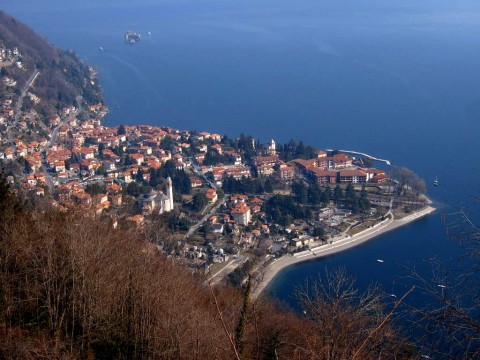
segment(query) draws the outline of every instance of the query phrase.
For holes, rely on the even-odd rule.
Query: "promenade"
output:
[[[323,245],[298,253],[286,255],[276,260],[267,266],[263,271],[263,276],[258,284],[252,294],[252,298],[257,298],[279,272],[285,268],[294,264],[333,254],[350,248],[356,246],[384,233],[405,225],[429,214],[436,210],[434,207],[428,206],[427,207],[410,215],[400,219],[393,219],[390,217],[377,224],[372,227],[352,236],[344,235],[331,239],[328,244]]]

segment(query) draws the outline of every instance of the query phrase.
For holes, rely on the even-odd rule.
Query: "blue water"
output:
[[[108,120],[111,124],[153,124],[223,133],[233,136],[243,133],[252,134],[264,142],[272,138],[282,142],[294,137],[320,148],[348,148],[373,154],[414,170],[430,184],[437,175],[442,186],[430,189],[430,194],[440,209],[436,214],[384,235],[353,249],[316,261],[300,264],[284,270],[272,283],[269,292],[289,302],[297,284],[329,267],[344,265],[363,287],[371,281],[380,281],[387,291],[401,293],[409,282],[403,278],[408,272],[402,267],[421,268],[426,276],[431,275],[427,261],[437,256],[453,267],[462,250],[446,236],[439,216],[471,203],[470,195],[478,195],[480,108],[480,5],[478,1],[348,0],[340,2],[319,0],[195,1],[136,1],[88,0],[73,3],[56,0],[46,0],[36,4],[26,0],[0,1],[0,7],[20,19],[60,47],[75,49],[83,59],[97,67],[111,113]],[[123,36],[128,29],[142,33],[142,41],[134,46],[124,45]],[[377,258],[385,259],[385,264],[376,263]]]

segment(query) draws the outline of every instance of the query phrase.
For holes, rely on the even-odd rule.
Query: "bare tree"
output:
[[[386,314],[383,294],[377,286],[371,286],[362,293],[356,288],[354,279],[347,275],[344,267],[333,271],[326,269],[324,278],[318,279],[305,285],[297,290],[297,296],[306,318],[311,321],[315,334],[309,341],[309,347],[304,351],[319,359],[342,359],[351,358],[366,359],[384,357],[388,358],[401,357],[403,352],[403,345],[407,342],[396,331],[391,314]]]
[[[419,328],[424,332],[420,341],[430,354],[434,354],[436,358],[455,359],[471,359],[480,358],[480,274],[478,266],[480,251],[480,229],[469,214],[463,208],[458,211],[443,215],[442,220],[451,239],[461,244],[466,251],[453,265],[448,266],[436,260],[431,262],[432,276],[428,278],[424,275],[412,270],[411,274],[418,287],[423,290],[426,301],[422,306],[408,307],[408,311]]]

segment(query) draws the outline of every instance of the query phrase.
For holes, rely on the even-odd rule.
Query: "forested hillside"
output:
[[[243,292],[228,287],[210,288],[201,274],[192,274],[160,254],[141,232],[129,230],[121,225],[115,231],[110,222],[92,219],[78,212],[61,213],[45,204],[22,200],[21,194],[13,195],[2,176],[0,180],[0,347],[0,359],[70,358],[113,359],[344,359],[355,357],[361,359],[389,358],[409,358],[409,347],[390,322],[376,294],[343,297],[340,292],[337,299],[325,299],[319,294],[301,297],[307,315],[303,317],[268,302],[248,300],[249,286]],[[168,237],[166,230],[162,236]]]
[[[2,66],[2,76],[7,76],[13,78],[17,81],[17,92],[21,90],[35,69],[40,70],[40,75],[35,83],[35,94],[42,100],[36,109],[43,116],[52,116],[65,106],[76,106],[76,98],[81,95],[87,104],[95,104],[101,101],[101,92],[97,82],[93,79],[91,70],[85,63],[81,62],[73,51],[61,51],[23,24],[0,10],[0,44],[6,48],[11,49],[17,48],[22,56],[22,67],[12,66]],[[0,95],[4,95],[3,87],[0,91]]]

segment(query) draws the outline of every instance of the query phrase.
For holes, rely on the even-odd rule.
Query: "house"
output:
[[[222,155],[222,149],[221,145],[217,144],[213,145],[209,148],[216,152],[220,155]]]
[[[375,176],[385,176],[385,171],[373,168],[367,168],[369,169],[365,169],[361,170],[364,171],[367,175],[367,181],[371,181]]]
[[[295,238],[290,241],[290,245],[298,248],[299,247],[304,246],[310,244],[314,242],[314,240],[312,237],[305,235],[303,235],[298,238]]]
[[[14,151],[10,149],[6,149],[4,152],[4,155],[5,159],[9,160],[13,159],[13,157]]]
[[[37,181],[33,175],[29,175],[25,177],[26,182],[32,185],[36,185],[37,183]]]
[[[222,234],[224,230],[224,225],[220,223],[215,223],[211,225],[211,231],[214,233]]]
[[[82,148],[80,153],[83,160],[84,159],[94,159],[95,157],[95,150],[91,148]]]
[[[144,156],[141,154],[130,154],[129,156],[131,160],[137,164],[137,165],[141,165],[144,161]]]
[[[36,172],[35,177],[38,183],[40,183],[45,184],[46,182],[46,175],[43,173],[37,173]]]
[[[181,161],[176,161],[175,164],[175,169],[181,171],[186,169],[186,164]]]
[[[234,165],[241,165],[242,163],[242,159],[241,155],[235,152],[230,152],[226,155],[228,155],[233,158]]]
[[[123,177],[123,180],[127,183],[128,183],[132,182],[133,178],[132,180],[131,172],[130,171],[126,171],[122,173]]]
[[[386,175],[384,174],[380,174],[376,175],[371,178],[371,182],[376,183],[384,183],[388,181],[388,179]]]
[[[98,194],[93,196],[92,201],[93,205],[103,204],[104,203],[108,201],[108,197],[107,194]]]
[[[303,243],[301,239],[297,238],[294,238],[290,240],[290,245],[294,247],[302,247],[303,245]]]
[[[277,174],[281,181],[282,180],[290,180],[294,178],[296,173],[295,168],[294,166],[288,166],[287,164],[283,163],[282,162],[279,166]]]
[[[205,160],[205,154],[203,153],[199,153],[194,155],[195,161],[200,164]]]
[[[144,219],[143,215],[137,214],[139,215],[131,216],[133,217],[128,217],[126,220],[136,225],[136,226],[140,226],[144,223]]]
[[[220,142],[222,138],[221,135],[217,134],[212,134],[210,135],[210,139],[214,140],[212,141]]]
[[[231,215],[237,224],[242,225],[248,225],[251,220],[251,212],[249,207],[244,203],[237,203],[231,212]]]
[[[103,166],[106,171],[111,171],[116,170],[116,166],[115,163],[109,160],[104,160],[103,162]]]
[[[210,204],[215,203],[218,199],[218,197],[215,189],[208,189],[206,192],[206,196]]]
[[[196,147],[196,150],[200,152],[206,153],[208,150],[208,149],[207,145],[203,144],[201,145]]]
[[[332,157],[328,158],[327,158],[329,162],[329,168],[339,169],[343,169],[347,168],[352,167],[352,158],[344,154],[337,154]]]
[[[92,199],[90,195],[86,193],[78,193],[80,194],[76,194],[74,197],[77,202],[78,203],[85,206],[90,206],[92,203]]]
[[[191,178],[190,176],[190,180],[192,188],[194,188],[201,187],[203,183],[202,182],[200,178],[192,176]]]
[[[65,162],[63,161],[58,161],[54,163],[54,168],[56,173],[65,172]]]
[[[203,139],[209,139],[210,137],[210,133],[206,132],[201,132],[198,134],[199,140],[200,138]]]

